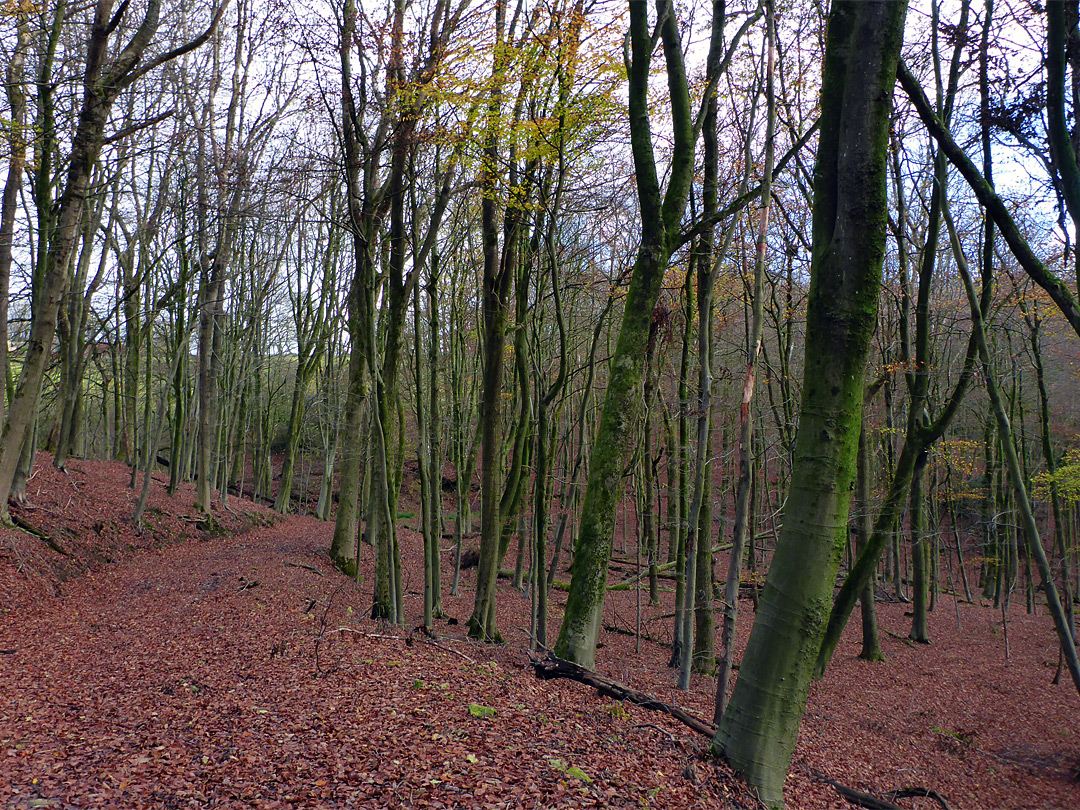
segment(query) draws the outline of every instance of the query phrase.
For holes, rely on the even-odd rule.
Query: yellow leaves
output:
[[[1049,501],[1051,493],[1051,487],[1055,486],[1060,497],[1072,503],[1080,502],[1080,448],[1074,448],[1067,451],[1063,462],[1052,475],[1048,472],[1043,472],[1035,476],[1033,480],[1033,497],[1040,500]]]
[[[44,5],[30,0],[3,0],[0,3],[0,15],[9,16],[39,14],[44,10]]]
[[[981,452],[982,444],[976,441],[950,438],[951,439],[943,439],[935,445],[934,452],[935,457],[940,463],[956,472],[962,478],[967,478],[975,474],[975,462]]]

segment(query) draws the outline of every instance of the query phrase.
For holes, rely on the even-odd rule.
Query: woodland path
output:
[[[436,648],[401,631],[358,620],[367,596],[335,575],[323,555],[328,527],[310,519],[293,518],[231,538],[190,541],[109,565],[66,585],[64,597],[29,615],[4,615],[0,632],[0,697],[0,806],[9,808],[136,807],[714,807],[732,806],[724,769],[699,757],[679,726],[660,718],[645,718],[654,728],[574,684],[541,684],[526,671],[522,657],[448,638]],[[697,783],[680,775],[693,762]]]

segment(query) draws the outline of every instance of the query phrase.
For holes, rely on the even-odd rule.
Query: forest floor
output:
[[[129,519],[134,498],[122,465],[72,460],[69,475],[56,472],[43,454],[28,488],[32,506],[16,513],[48,535],[63,555],[32,534],[0,530],[0,808],[388,807],[539,808],[550,807],[751,808],[757,805],[728,769],[705,754],[707,740],[666,716],[612,701],[577,683],[535,679],[527,653],[529,601],[501,581],[499,623],[506,645],[479,645],[464,638],[474,571],[463,571],[460,597],[449,596],[451,553],[444,553],[444,608],[459,622],[437,621],[437,639],[367,620],[373,557],[367,547],[359,584],[340,577],[326,559],[332,525],[304,517],[283,518],[235,497],[212,525],[198,520],[189,486],[170,499],[156,478],[144,533],[135,534]],[[785,794],[788,808],[850,808],[822,776],[879,796],[901,788],[931,788],[956,809],[1080,807],[1080,700],[1068,679],[1051,686],[1058,655],[1050,620],[1014,606],[1003,626],[1001,612],[942,596],[930,621],[934,645],[911,647],[904,604],[878,603],[886,663],[858,661],[858,620],[852,621],[825,681],[814,684]],[[603,673],[709,719],[716,680],[695,675],[689,692],[679,692],[667,667],[671,593],[655,608],[641,595],[641,627],[654,641],[624,634],[638,626],[638,593],[622,590],[608,599],[605,630],[597,668]],[[409,627],[421,623],[423,578],[419,536],[404,524],[401,533]],[[553,592],[551,627],[557,629],[565,594]],[[897,799],[906,808],[939,807],[932,799]],[[745,642],[752,606],[744,603],[740,646]]]

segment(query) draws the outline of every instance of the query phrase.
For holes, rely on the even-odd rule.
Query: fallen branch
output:
[[[368,633],[352,628],[343,626],[337,628],[336,632],[340,633],[352,633],[360,637],[377,639],[394,640],[400,641],[405,639],[401,636],[388,634]]]
[[[886,629],[884,632],[888,635],[901,641],[913,648],[916,646],[914,641],[910,637],[901,635]]]
[[[715,727],[679,708],[665,703],[644,693],[631,689],[627,686],[571,662],[563,660],[550,654],[542,658],[529,657],[537,677],[544,679],[567,678],[595,688],[599,694],[621,701],[626,701],[650,710],[662,712],[674,718],[693,730],[711,739],[717,731]]]
[[[25,532],[30,534],[40,539],[48,545],[52,550],[61,555],[67,557],[72,556],[65,551],[46,533],[16,514],[10,514],[11,520],[14,525]]]
[[[950,806],[942,796],[933,790],[922,788],[901,788],[884,794],[894,799],[914,797],[929,798],[935,801],[945,810],[951,810]]]
[[[322,571],[315,567],[307,564],[299,563],[285,562],[282,564],[286,567],[290,567],[301,568],[313,572],[320,576],[323,576]]]
[[[859,791],[828,778],[821,774],[815,772],[814,777],[837,790],[840,795],[850,803],[868,810],[905,810],[892,803],[878,798],[870,794]]]
[[[336,631],[339,635],[343,633],[350,633],[360,637],[378,639],[403,641],[407,644],[412,644],[415,639],[441,650],[458,656],[469,663],[475,665],[476,661],[463,653],[452,648],[443,645],[424,635],[403,637],[389,634],[367,633],[350,627],[340,626]]]
[[[811,775],[816,779],[833,787],[841,796],[854,805],[872,810],[905,810],[892,802],[846,786],[819,773],[815,772]],[[952,810],[944,798],[935,791],[929,789],[908,787],[890,791],[884,794],[892,800],[916,797],[933,799],[945,810]]]
[[[420,641],[428,645],[438,649],[458,656],[469,663],[475,665],[476,661],[463,653],[450,647],[441,644],[429,638],[420,637]]]
[[[625,628],[612,624],[604,624],[603,629],[610,632],[631,637],[635,637],[639,636],[643,640],[670,648],[670,642],[658,638],[651,635],[646,631],[643,631],[639,634],[633,630]]]

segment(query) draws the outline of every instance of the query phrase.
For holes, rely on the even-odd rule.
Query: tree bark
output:
[[[643,369],[652,314],[689,194],[694,162],[694,139],[689,93],[677,23],[670,0],[661,0],[657,5],[661,17],[660,32],[666,64],[674,145],[667,192],[662,198],[653,150],[648,108],[648,82],[653,46],[645,2],[630,2],[629,105],[632,147],[642,222],[642,240],[633,269],[622,322],[610,370],[609,381],[582,508],[581,527],[575,548],[570,591],[555,654],[586,667],[592,667],[601,623],[607,571],[625,457],[641,395]]]
[[[7,400],[15,393],[9,387],[10,372],[8,352],[9,337],[8,332],[10,275],[12,261],[15,221],[18,209],[18,198],[25,172],[27,107],[25,91],[22,86],[26,54],[32,39],[28,18],[25,12],[19,10],[16,23],[17,39],[6,70],[5,79],[10,118],[8,144],[8,171],[0,203],[0,426],[5,422]]]
[[[999,433],[1005,465],[1021,516],[1021,523],[1028,546],[1037,564],[1047,602],[1058,636],[1065,662],[1076,689],[1080,693],[1080,663],[1073,631],[1060,601],[1050,565],[1043,547],[1027,493],[1023,474],[1013,441],[1011,426],[998,390],[986,341],[979,301],[965,261],[957,234],[946,206],[943,210],[948,227],[958,270],[963,280],[968,300],[986,386]]]
[[[775,808],[783,804],[783,785],[805,707],[813,664],[832,600],[833,582],[846,541],[850,491],[853,487],[863,399],[863,374],[876,321],[887,215],[886,160],[893,83],[902,40],[906,3],[839,2],[830,10],[821,97],[821,125],[814,186],[811,286],[808,300],[805,372],[799,431],[784,522],[735,689],[712,745],[754,787],[765,804]]]
[[[92,173],[104,141],[104,132],[113,103],[122,91],[150,69],[204,43],[220,17],[220,8],[206,34],[183,46],[140,65],[144,53],[157,30],[161,0],[150,0],[138,29],[112,62],[107,62],[111,35],[115,29],[111,0],[99,0],[89,37],[83,82],[84,93],[63,192],[58,202],[54,229],[47,248],[48,254],[37,308],[31,329],[19,383],[0,437],[0,520],[7,522],[9,518],[7,504],[24,441],[33,422],[45,370],[56,329],[59,306],[68,286],[71,255],[77,240]]]

